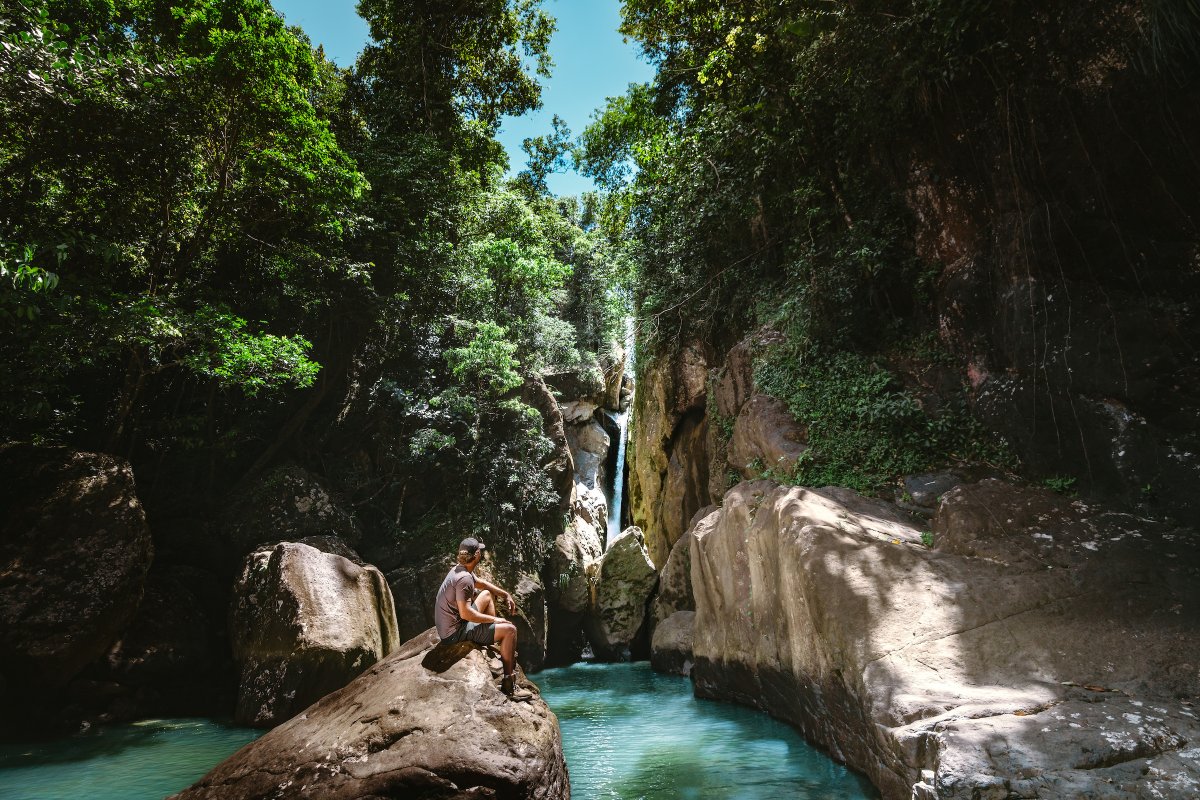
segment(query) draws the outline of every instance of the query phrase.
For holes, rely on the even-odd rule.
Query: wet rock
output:
[[[1200,691],[1200,560],[1186,545],[1190,533],[1085,504],[1057,503],[1037,492],[988,482],[954,489],[942,499],[932,551],[921,544],[921,531],[893,506],[846,490],[789,488],[758,480],[731,489],[713,527],[696,532],[692,577],[696,600],[693,679],[698,694],[747,703],[787,720],[834,756],[867,773],[886,798],[933,796],[948,800],[982,797],[1185,797],[1200,780],[1200,754],[1186,748],[1200,733],[1190,699]],[[1068,544],[1048,560],[1022,540],[1060,530]],[[978,530],[988,514],[1002,526]]]
[[[0,663],[8,688],[5,705],[10,713],[41,690],[61,686],[108,650],[133,619],[142,597],[145,579],[153,558],[151,538],[129,463],[112,456],[30,445],[8,445],[0,450]]]
[[[685,675],[690,675],[694,661],[693,650],[693,633],[695,613],[691,611],[677,611],[655,627],[651,644],[650,660],[654,669],[661,672]]]
[[[233,654],[242,669],[236,715],[238,723],[265,727],[276,726],[321,697],[340,688],[398,646],[397,625],[391,592],[382,574],[372,566],[360,567],[346,559],[302,544],[286,543],[248,555],[235,589],[230,619]]]
[[[528,798],[532,800],[565,800],[570,793],[557,719],[527,680],[519,683],[536,694],[530,702],[512,702],[502,695],[481,651],[475,651],[440,675],[421,667],[421,657],[439,641],[432,629],[402,645],[392,656],[375,665],[343,689],[333,693],[224,761],[188,790],[174,796],[178,800],[255,800],[320,797],[324,800],[353,800],[370,797],[441,798]]]
[[[586,622],[587,636],[598,659],[611,661],[628,660],[639,645],[639,635],[643,634],[648,602],[657,580],[654,563],[650,559],[642,532],[637,528],[629,528],[613,541],[598,564],[595,600]]]

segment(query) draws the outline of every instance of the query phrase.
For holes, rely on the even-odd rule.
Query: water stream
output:
[[[751,709],[694,698],[687,678],[654,673],[646,662],[634,664],[581,664],[542,672],[533,676],[559,720],[575,800],[799,800],[834,797],[844,800],[879,797],[867,781],[811,747],[791,728]],[[155,800],[184,789],[261,732],[203,720],[179,719],[110,726],[53,742],[0,746],[0,797],[8,800]]]
[[[619,427],[620,433],[616,444],[617,450],[617,455],[613,472],[605,543],[606,551],[611,541],[621,533],[621,527],[624,479],[624,469],[626,448],[630,412],[626,411],[615,414],[615,420]]]
[[[130,724],[104,726],[64,739],[36,743],[0,745],[0,799],[17,800],[156,800],[185,789],[238,749],[262,735],[262,730],[242,728],[203,719],[159,719]]]
[[[571,781],[572,797],[581,800],[807,800],[878,798],[868,781],[807,744],[792,728],[753,709],[694,698],[688,678],[655,673],[646,662],[631,664],[581,664],[545,671],[532,676],[559,720]]]

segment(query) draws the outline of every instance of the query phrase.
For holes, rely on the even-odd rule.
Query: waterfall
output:
[[[629,422],[633,405],[631,396],[626,410],[617,412],[614,417],[619,429],[618,439],[616,443],[617,453],[613,470],[611,489],[609,496],[609,510],[605,540],[605,549],[621,532],[626,449]],[[625,317],[625,364],[624,379],[628,380],[632,375],[635,343],[633,317]]]
[[[630,412],[622,411],[617,414],[615,418],[620,430],[617,445],[617,455],[613,472],[611,498],[607,526],[605,548],[621,533],[621,526],[624,480],[624,470],[628,423]]]

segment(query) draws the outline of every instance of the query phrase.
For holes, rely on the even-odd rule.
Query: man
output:
[[[496,616],[495,598],[500,598],[512,614],[516,609],[515,602],[509,592],[473,574],[485,554],[486,545],[470,536],[459,544],[456,564],[449,572],[439,588],[435,601],[435,622],[442,645],[471,642],[480,645],[495,645],[499,648],[503,665],[502,691],[511,698],[520,699],[514,697],[515,672],[516,627],[506,619]],[[477,586],[483,589],[476,595]]]

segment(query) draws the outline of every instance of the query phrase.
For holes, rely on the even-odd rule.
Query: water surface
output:
[[[234,752],[263,734],[262,730],[239,728],[204,719],[157,719],[126,725],[103,726],[65,739],[29,744],[0,744],[0,799],[10,800],[157,800],[186,788]]]
[[[809,745],[789,726],[752,709],[694,698],[688,678],[656,674],[645,662],[636,664],[582,664],[542,672],[532,677],[559,719],[574,800],[808,800],[878,798],[877,794],[867,781]]]

